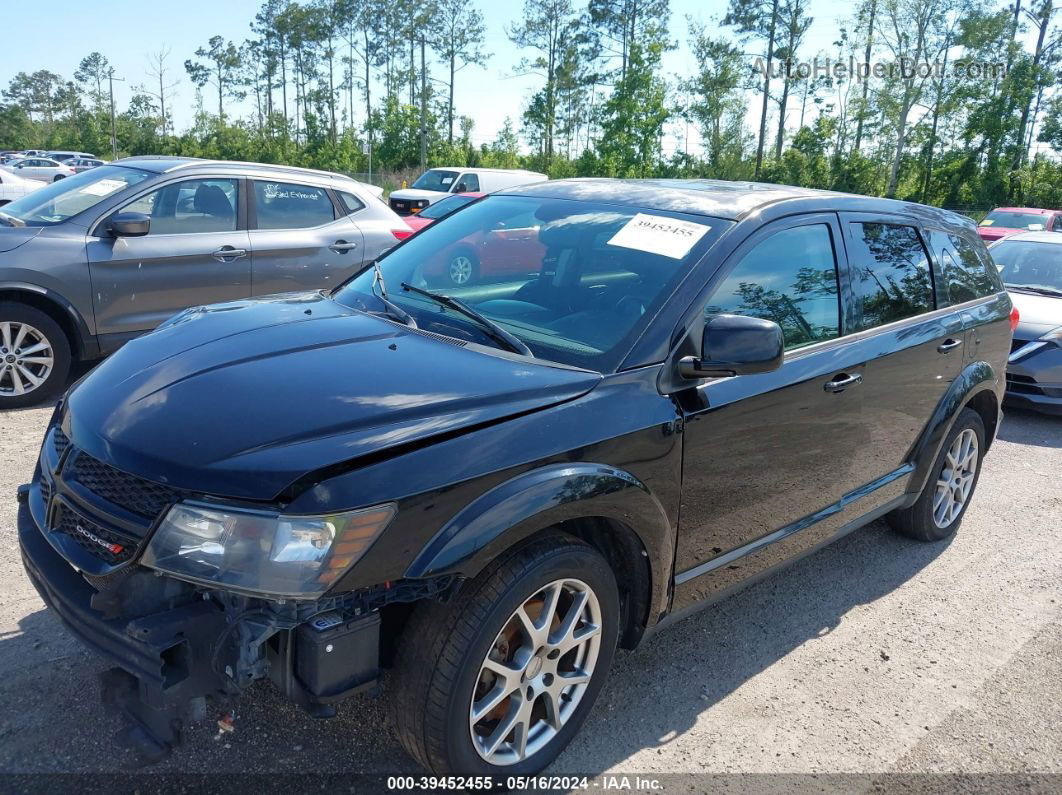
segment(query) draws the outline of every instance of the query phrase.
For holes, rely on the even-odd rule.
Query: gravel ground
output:
[[[895,536],[880,521],[654,637],[638,651],[619,654],[609,682],[585,727],[550,772],[557,774],[796,773],[907,774],[911,773],[1062,774],[1062,488],[1062,421],[1014,411],[1006,417],[960,532],[949,544],[923,545]],[[30,478],[50,407],[0,414],[0,692],[0,772],[114,772],[130,762],[112,741],[119,723],[102,712],[96,678],[105,664],[81,649],[46,610],[22,571],[15,539],[16,485]],[[243,701],[235,732],[216,741],[210,724],[192,729],[187,745],[167,761],[143,772],[155,785],[180,772],[263,773],[299,770],[419,774],[392,737],[381,700],[355,699],[333,721],[312,721],[263,683]],[[1062,775],[1047,782],[1062,789]]]

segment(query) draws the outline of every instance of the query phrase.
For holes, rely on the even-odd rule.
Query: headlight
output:
[[[202,503],[184,502],[173,506],[151,538],[142,560],[144,565],[184,579],[212,583],[269,596],[314,599],[328,589],[369,547],[394,516],[396,508],[391,504],[342,513],[312,516],[271,513],[219,507]]]
[[[1036,340],[1038,341],[1053,344],[1062,348],[1062,325],[1045,334]]]

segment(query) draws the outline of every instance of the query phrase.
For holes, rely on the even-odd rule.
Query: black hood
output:
[[[434,436],[556,404],[589,391],[602,378],[598,374],[486,353],[437,339],[340,305],[316,292],[217,305],[188,311],[158,330],[128,344],[99,366],[71,394],[64,409],[63,426],[75,445],[119,469],[180,488],[233,497],[270,500],[298,478],[313,471],[401,445],[424,442]]]

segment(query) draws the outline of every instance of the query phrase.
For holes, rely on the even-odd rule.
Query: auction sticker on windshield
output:
[[[657,254],[676,259],[683,259],[695,244],[712,228],[705,225],[650,214],[638,213],[629,221],[609,240],[608,244]]]
[[[110,179],[103,179],[82,188],[80,193],[98,196],[106,196],[121,188],[126,187],[126,183],[122,180]]]

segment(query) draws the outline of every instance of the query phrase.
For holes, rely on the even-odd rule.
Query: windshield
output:
[[[58,224],[92,207],[112,195],[151,177],[153,172],[127,167],[109,165],[97,167],[48,185],[4,206],[0,212],[27,226],[44,226]]]
[[[981,221],[980,226],[986,227],[993,226],[1009,228],[1025,229],[1031,231],[1045,230],[1049,216],[1044,214],[1003,211],[992,211]]]
[[[441,200],[419,212],[419,218],[439,219],[474,200],[477,198],[463,194],[459,194]]]
[[[731,222],[712,218],[583,201],[513,196],[490,196],[432,224],[379,260],[388,298],[414,318],[421,329],[486,345],[497,345],[481,324],[429,297],[401,287],[405,283],[456,298],[524,343],[536,357],[604,372],[617,368],[630,346],[686,274]],[[369,268],[338,288],[335,300],[362,311],[384,314],[385,308],[373,292],[374,268]]]
[[[458,172],[445,170],[429,170],[424,173],[413,183],[412,188],[419,189],[443,192],[449,192],[454,182],[458,175]]]
[[[1028,241],[1004,240],[991,248],[991,256],[999,267],[1002,280],[1007,287],[1042,289],[1062,292],[1062,244]]]

